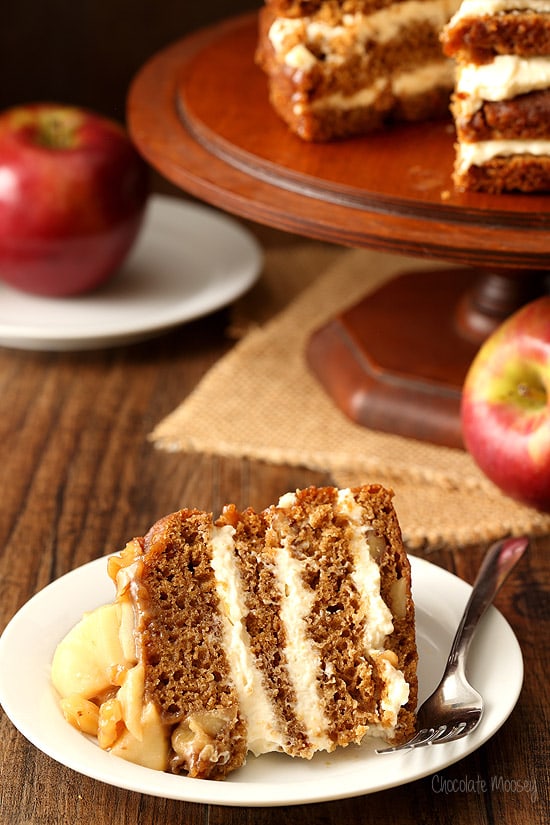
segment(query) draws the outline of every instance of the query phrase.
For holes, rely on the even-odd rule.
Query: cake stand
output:
[[[452,123],[445,121],[396,127],[372,136],[327,144],[306,144],[288,131],[269,105],[266,78],[253,62],[258,30],[255,12],[225,21],[187,36],[151,58],[134,79],[128,95],[128,128],[140,152],[162,175],[191,194],[239,216],[316,239],[441,261],[443,266],[402,272],[349,310],[339,314],[310,338],[307,355],[310,366],[337,405],[358,424],[448,446],[461,447],[459,409],[462,384],[468,367],[483,338],[515,308],[544,291],[550,268],[550,197],[540,195],[509,195],[459,194],[451,184],[454,132]]]

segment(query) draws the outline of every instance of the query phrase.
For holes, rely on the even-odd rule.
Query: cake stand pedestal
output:
[[[128,97],[128,128],[140,152],[162,175],[191,194],[239,216],[315,239],[447,262],[455,265],[402,273],[344,313],[340,313],[311,337],[307,355],[309,364],[337,405],[359,424],[444,445],[461,447],[459,412],[461,388],[467,369],[483,338],[515,308],[545,291],[549,265],[550,198],[546,196],[463,194],[455,192],[451,183],[454,131],[450,121],[398,126],[376,135],[328,144],[306,144],[288,131],[269,105],[265,75],[253,63],[258,30],[256,14],[248,14],[206,28],[176,43],[153,57],[134,78]]]

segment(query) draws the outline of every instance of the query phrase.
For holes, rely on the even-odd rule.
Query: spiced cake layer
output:
[[[122,553],[109,559],[109,573],[116,584],[116,601],[85,616],[59,645],[52,665],[52,679],[67,719],[86,732],[96,735],[100,745],[121,757],[155,768],[200,778],[221,779],[244,763],[248,755],[279,751],[295,757],[311,758],[315,753],[362,742],[366,735],[397,743],[411,735],[415,726],[417,656],[410,570],[390,492],[376,484],[352,489],[310,488],[283,496],[277,504],[259,513],[227,506],[219,518],[200,511],[182,510],[158,521],[144,537],[130,541]]]

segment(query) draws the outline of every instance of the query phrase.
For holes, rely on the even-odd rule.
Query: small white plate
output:
[[[13,618],[0,639],[0,701],[12,722],[35,746],[59,762],[87,776],[121,788],[160,797],[222,805],[249,806],[271,806],[310,803],[361,795],[404,784],[441,770],[475,750],[498,730],[515,706],[523,682],[523,662],[518,642],[508,623],[494,607],[490,607],[479,628],[471,648],[468,671],[472,683],[484,697],[486,708],[482,721],[473,733],[457,742],[389,755],[376,755],[374,751],[380,740],[369,740],[359,747],[351,746],[329,755],[317,754],[310,762],[275,753],[248,759],[247,764],[224,781],[190,779],[133,765],[100,749],[96,742],[73,729],[63,718],[49,678],[50,663],[57,643],[86,611],[113,599],[113,586],[106,572],[106,558],[101,558],[63,576],[33,597]],[[420,702],[436,687],[446,661],[452,638],[472,588],[451,574],[423,560],[411,557],[414,596],[416,604]]]
[[[0,282],[0,345],[22,349],[63,351],[102,348],[149,338],[177,325],[209,313],[233,301],[251,287],[259,275],[262,263],[262,254],[256,238],[236,221],[208,207],[161,195],[152,195],[148,205],[143,227],[134,247],[120,270],[110,282],[93,292],[69,298],[49,298],[24,293]]]

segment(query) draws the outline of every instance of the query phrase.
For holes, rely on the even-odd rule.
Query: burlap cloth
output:
[[[345,250],[321,243],[304,241],[267,250],[261,280],[233,309],[233,332],[240,338],[233,348],[209,371],[190,396],[154,429],[150,439],[160,448],[248,458],[307,467],[329,473],[338,487],[376,480],[392,487],[404,537],[410,547],[463,546],[513,533],[550,534],[550,517],[518,504],[501,494],[479,471],[467,453],[365,429],[348,420],[331,401],[305,364],[304,349],[310,332],[342,308],[352,304],[396,272],[442,265],[365,250]]]

